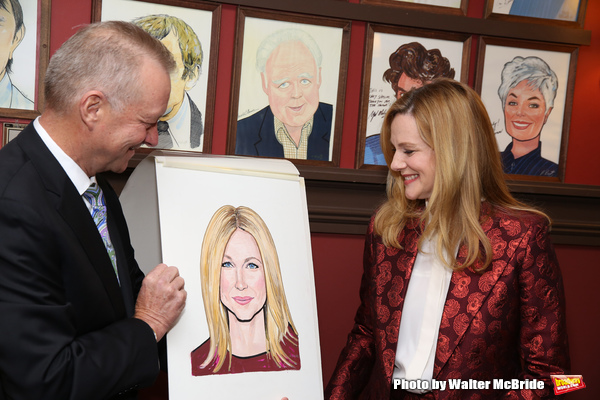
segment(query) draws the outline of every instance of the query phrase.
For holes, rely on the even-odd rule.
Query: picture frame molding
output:
[[[535,24],[558,26],[562,27],[583,29],[587,4],[588,0],[580,0],[577,18],[575,21],[569,21],[554,19],[531,17],[505,14],[493,12],[494,2],[497,0],[486,0],[484,11],[484,19],[512,22],[517,22]]]
[[[233,72],[230,100],[229,128],[227,138],[227,154],[235,155],[241,75],[245,22],[247,17],[303,24],[327,26],[342,29],[340,64],[339,70],[334,121],[332,125],[333,145],[330,161],[295,159],[286,159],[296,164],[328,166],[338,167],[340,162],[343,125],[344,102],[350,46],[350,32],[351,22],[346,20],[292,13],[240,7],[237,14],[236,39],[234,50]]]
[[[37,28],[36,49],[36,74],[34,106],[33,110],[6,108],[0,108],[0,116],[10,118],[34,119],[42,113],[45,101],[44,88],[44,81],[50,56],[50,30],[51,8],[51,0],[38,0]]]
[[[425,38],[463,42],[462,58],[461,65],[461,77],[454,77],[464,83],[468,83],[470,63],[472,36],[468,34],[443,32],[420,29],[374,24],[367,24],[365,35],[365,42],[363,70],[361,89],[361,94],[359,110],[359,116],[358,131],[356,145],[355,168],[359,170],[364,169],[387,170],[387,165],[364,164],[364,159],[368,112],[369,98],[371,86],[370,78],[372,71],[373,44],[375,33],[383,33],[410,36],[416,36]]]
[[[558,177],[548,177],[528,175],[517,175],[509,174],[506,176],[513,180],[528,181],[537,181],[558,182],[563,183],[566,171],[566,161],[568,146],[568,140],[573,99],[574,91],[576,70],[579,47],[575,46],[563,45],[541,42],[537,42],[521,40],[482,36],[479,40],[478,58],[476,64],[474,88],[481,97],[484,75],[484,65],[486,53],[486,49],[488,45],[557,52],[570,54],[566,87],[565,100],[565,104],[563,112],[563,121],[561,131],[558,165]]]
[[[216,91],[217,69],[219,49],[220,29],[222,4],[199,1],[183,0],[131,0],[141,3],[148,3],[186,8],[208,11],[212,13],[211,32],[208,71],[202,67],[203,73],[208,73],[206,100],[206,107],[203,113],[203,138],[202,151],[174,149],[159,149],[166,151],[211,153],[212,149],[214,120],[214,115]],[[92,0],[92,22],[96,22],[101,21],[102,7],[102,0]],[[135,151],[142,158],[156,150],[156,148],[140,148]],[[137,162],[132,163],[130,160],[130,166],[137,165]]]
[[[461,0],[461,4],[459,8],[434,5],[415,3],[399,0],[359,0],[363,4],[367,4],[383,6],[403,8],[409,10],[413,10],[429,12],[440,14],[466,16],[467,14],[469,0]]]

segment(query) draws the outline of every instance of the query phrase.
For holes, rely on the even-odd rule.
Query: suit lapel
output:
[[[89,212],[74,186],[58,162],[45,145],[31,124],[17,137],[22,148],[27,153],[39,174],[49,194],[49,198],[54,199],[54,207],[70,228],[88,256],[91,266],[97,273],[104,286],[117,315],[125,315],[125,309],[120,289],[110,260],[96,226]]]

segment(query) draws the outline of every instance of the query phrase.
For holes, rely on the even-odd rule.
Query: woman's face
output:
[[[523,80],[509,91],[505,101],[504,110],[505,125],[507,133],[514,139],[518,141],[528,141],[538,137],[552,109],[546,109],[546,105],[544,97],[539,89],[534,89],[529,85],[527,80]]]
[[[264,267],[257,244],[252,235],[238,228],[231,237],[225,249],[221,267],[220,286],[221,303],[241,322],[252,320],[256,314],[262,310],[266,301],[266,291]]]
[[[419,133],[415,118],[409,114],[399,114],[394,117],[391,126],[391,135],[390,139],[394,153],[390,168],[394,171],[400,172],[405,188],[405,195],[409,200],[424,199],[428,199],[431,195],[433,190],[435,177],[435,151],[424,142]]]

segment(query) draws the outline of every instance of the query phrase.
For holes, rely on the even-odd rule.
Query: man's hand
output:
[[[174,325],[184,308],[187,294],[184,288],[184,280],[179,274],[177,267],[170,267],[164,264],[160,264],[155,268],[144,279],[137,299],[134,317],[143,320],[152,328],[156,336],[158,342]]]

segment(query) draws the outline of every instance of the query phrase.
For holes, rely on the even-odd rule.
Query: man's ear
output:
[[[83,123],[87,126],[89,130],[92,130],[97,123],[101,121],[106,112],[110,106],[104,93],[98,90],[91,90],[83,94],[79,103],[79,107],[80,117]]]
[[[193,73],[188,75],[186,79],[185,87],[185,91],[189,91],[190,90],[194,87],[198,80],[201,72],[201,68],[198,64],[194,69]]]
[[[261,78],[263,91],[268,95],[268,86],[267,79],[264,72],[263,72],[260,74]]]
[[[317,71],[318,76],[317,81],[317,87],[321,88],[320,87],[322,82],[322,69],[320,66]]]
[[[23,24],[18,31],[16,31],[9,49],[9,56],[8,58],[9,60],[13,58],[13,54],[15,50],[19,45],[22,41],[25,35],[25,27]]]

